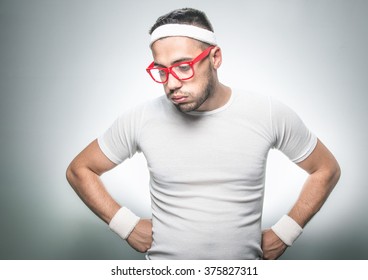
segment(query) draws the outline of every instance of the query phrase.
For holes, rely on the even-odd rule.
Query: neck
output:
[[[215,110],[225,105],[229,100],[231,96],[231,88],[222,84],[218,82],[217,82],[211,94],[205,102],[195,111],[210,111]]]

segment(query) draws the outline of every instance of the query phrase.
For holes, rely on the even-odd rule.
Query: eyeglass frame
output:
[[[216,46],[210,46],[207,48],[195,58],[193,60],[189,61],[184,61],[176,63],[169,67],[155,67],[155,62],[153,61],[146,69],[146,70],[153,80],[158,83],[163,84],[167,83],[167,82],[169,78],[169,74],[172,74],[177,80],[182,81],[188,80],[194,77],[195,73],[193,65],[198,62],[204,59],[208,56],[210,52]],[[178,77],[178,75],[171,69],[178,66],[182,64],[186,64],[189,65],[192,71],[192,75],[190,77],[182,79]],[[160,81],[156,80],[151,72],[154,69],[158,70],[162,70],[164,71],[166,75],[166,79],[162,81]]]

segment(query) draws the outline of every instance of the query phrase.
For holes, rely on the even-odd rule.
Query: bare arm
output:
[[[97,140],[95,140],[84,149],[71,163],[68,168],[66,173],[68,181],[75,191],[87,206],[98,216],[105,222],[108,224],[116,212],[120,209],[120,205],[112,198],[106,190],[100,178],[103,173],[117,166],[112,162],[103,154],[98,145]]]
[[[298,166],[305,170],[309,175],[303,187],[298,199],[288,214],[293,219],[303,228],[320,209],[339,180],[340,174],[340,168],[336,160],[329,150],[318,140],[316,148],[308,158],[298,164]],[[282,255],[287,247],[276,235],[272,230],[268,229],[263,232],[262,247],[265,259],[275,259]]]
[[[108,224],[116,213],[121,207],[110,195],[107,191],[100,178],[102,174],[116,166],[116,164],[110,161],[103,153],[99,147],[97,140],[95,140],[90,144],[72,161],[67,170],[66,175],[68,181],[78,195],[91,210],[106,223]],[[151,222],[148,220],[141,220],[130,235],[127,240],[130,245],[138,251],[143,252],[149,249],[152,241]]]
[[[288,215],[292,218],[303,228],[320,209],[339,180],[341,172],[339,165],[334,157],[328,149],[319,141],[318,142],[315,151],[305,160],[298,164],[302,168],[309,173],[309,175],[304,185],[300,195],[297,201],[291,210]]]

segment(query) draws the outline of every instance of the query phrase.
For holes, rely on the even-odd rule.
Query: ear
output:
[[[216,46],[215,48],[211,50],[211,61],[214,68],[216,70],[221,66],[222,62],[222,52],[220,47]]]

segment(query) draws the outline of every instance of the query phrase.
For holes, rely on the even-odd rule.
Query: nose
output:
[[[166,86],[170,93],[171,92],[172,92],[180,88],[181,88],[182,84],[182,81],[181,81],[176,78],[170,73],[168,76],[168,80],[167,81]]]

